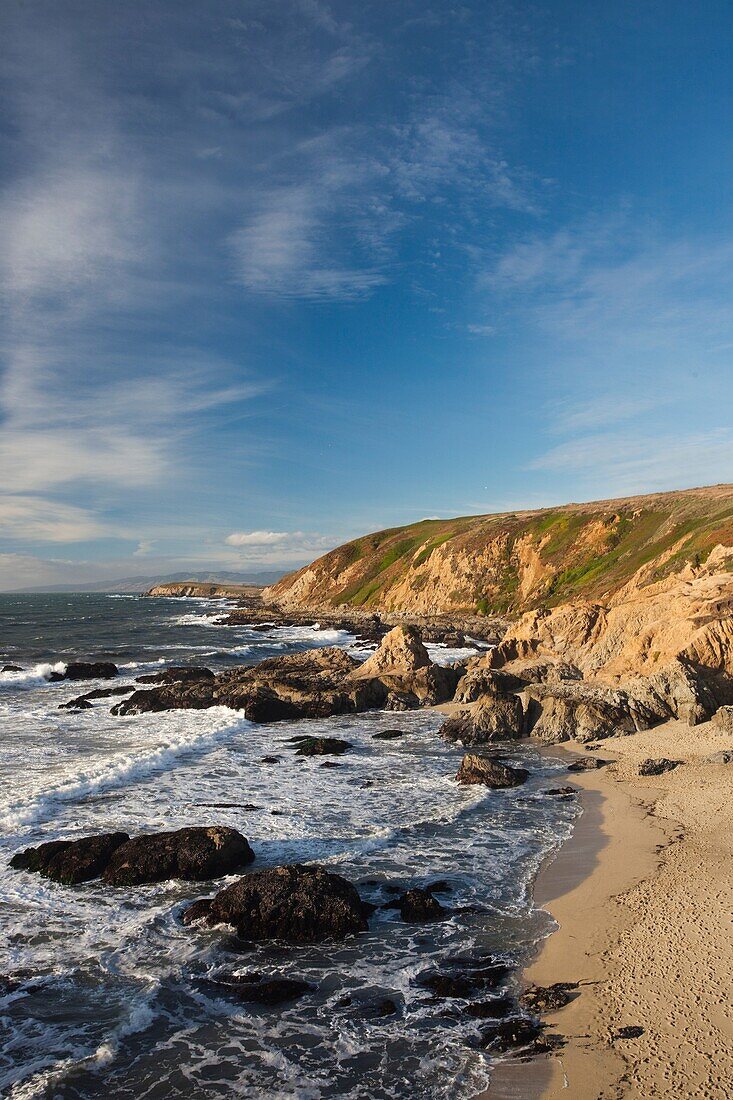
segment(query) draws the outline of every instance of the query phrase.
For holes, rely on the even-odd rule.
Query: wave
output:
[[[117,754],[95,767],[77,772],[74,778],[63,781],[32,798],[11,803],[0,817],[0,828],[10,830],[35,824],[53,817],[54,809],[60,804],[77,801],[82,798],[129,785],[169,766],[183,756],[193,753],[200,755],[207,752],[235,732],[249,727],[251,723],[223,707],[209,709],[207,717],[218,719],[218,726],[193,735],[177,724],[172,732],[164,736],[163,742],[147,753],[138,751]]]
[[[30,689],[41,686],[49,681],[52,673],[64,673],[66,669],[66,663],[61,661],[54,663],[38,663],[30,669],[17,672],[0,672],[0,689]]]

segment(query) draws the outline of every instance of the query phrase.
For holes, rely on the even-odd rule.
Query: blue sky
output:
[[[733,480],[733,249],[731,19],[725,3],[539,3],[283,0],[125,0],[5,0],[0,13],[0,286],[3,321],[0,333],[0,588],[177,570],[275,568],[301,562],[356,534],[421,518],[516,508]]]

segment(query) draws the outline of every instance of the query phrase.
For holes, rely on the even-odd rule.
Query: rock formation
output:
[[[235,927],[239,936],[250,941],[277,939],[293,943],[316,942],[332,938],[338,939],[368,929],[363,906],[356,889],[342,877],[313,866],[291,865],[272,868],[250,874],[224,889],[212,898],[196,902],[183,913],[184,925],[200,921],[211,927],[221,923]]]

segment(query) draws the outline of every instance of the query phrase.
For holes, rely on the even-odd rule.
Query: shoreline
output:
[[[730,872],[733,766],[705,764],[705,755],[729,747],[731,737],[708,723],[695,727],[673,721],[652,730],[602,741],[597,752],[616,762],[597,770],[567,776],[581,791],[582,812],[569,839],[541,867],[533,887],[535,905],[548,911],[557,925],[521,975],[525,986],[577,980],[580,988],[569,1005],[544,1017],[550,1034],[562,1034],[566,1044],[551,1055],[524,1061],[508,1059],[495,1068],[485,1100],[616,1100],[627,1097],[725,1100],[733,1073],[733,1018],[727,1003],[727,985],[721,978],[733,965],[730,926],[733,892]],[[647,779],[638,775],[639,760],[665,755],[685,761],[673,771]],[[643,1027],[642,1035],[624,1040],[614,1034],[623,1027]],[[584,745],[552,746],[553,753],[586,754]]]

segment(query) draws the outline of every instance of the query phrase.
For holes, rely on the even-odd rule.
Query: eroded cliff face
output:
[[[378,611],[401,611],[422,614],[479,613],[515,616],[534,608],[550,608],[578,599],[608,603],[629,587],[629,594],[712,562],[718,571],[724,570],[726,557],[733,556],[733,486],[721,486],[530,512],[427,521],[366,536],[337,549],[264,591],[264,597],[286,608],[356,607]]]

